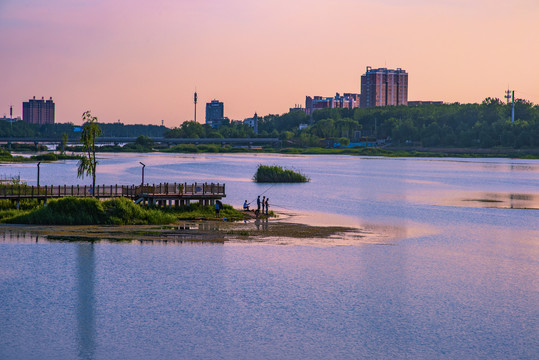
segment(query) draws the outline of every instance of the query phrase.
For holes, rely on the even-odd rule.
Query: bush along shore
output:
[[[298,172],[289,169],[285,169],[281,167],[276,165],[272,166],[264,165],[260,164],[253,178],[254,182],[269,183],[276,183],[281,182],[281,183],[304,182],[308,182],[311,180],[304,175]]]
[[[103,201],[92,198],[85,198],[67,197],[48,201],[47,206],[40,205],[36,200],[21,200],[18,210],[10,200],[0,200],[0,222],[14,224],[51,225],[162,225],[175,223],[179,220],[209,220],[224,219],[232,221],[242,220],[250,217],[243,212],[235,209],[229,205],[224,205],[217,218],[214,207],[210,206],[205,206],[195,203],[179,208],[170,208],[142,207],[125,198],[119,198]]]
[[[13,156],[10,152],[6,150],[0,149],[0,162],[24,162],[47,161],[70,160],[78,160],[80,157],[80,155],[73,155],[75,154],[70,155],[63,153],[56,153],[50,152],[37,155],[33,155],[29,157],[17,156]]]

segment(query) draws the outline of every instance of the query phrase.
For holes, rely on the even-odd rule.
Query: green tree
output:
[[[69,138],[68,139],[68,134],[64,132],[62,135],[61,146],[61,153],[63,154],[65,153],[65,149],[67,145]]]
[[[149,148],[151,151],[151,149],[154,145],[154,140],[151,138],[147,136],[143,135],[139,135],[135,141],[135,144],[145,148]]]
[[[81,134],[80,142],[81,142],[84,153],[79,162],[78,171],[78,177],[84,178],[84,176],[92,176],[92,188],[94,192],[95,190],[97,162],[95,152],[95,141],[97,137],[102,135],[102,131],[100,127],[97,123],[97,117],[93,117],[90,111],[83,112],[82,118],[84,125]]]

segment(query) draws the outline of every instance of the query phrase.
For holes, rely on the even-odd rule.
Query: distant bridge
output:
[[[280,145],[282,141],[278,138],[176,138],[154,137],[150,137],[154,142],[171,145],[178,144],[244,144],[248,145],[261,144],[271,144]],[[14,137],[0,137],[0,143],[5,143],[9,144],[14,143],[32,143],[36,145],[46,143],[50,143],[57,144],[61,143],[61,139],[55,138],[48,138],[40,137],[36,138]],[[95,139],[97,144],[112,144],[132,143],[136,141],[137,137],[99,137]],[[69,139],[68,144],[78,144],[80,140],[76,139]]]

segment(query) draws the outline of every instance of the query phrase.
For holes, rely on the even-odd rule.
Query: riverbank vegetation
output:
[[[228,205],[224,205],[220,212],[219,216],[216,216],[214,207],[201,205],[196,203],[179,208],[172,208],[142,207],[125,198],[119,198],[103,201],[92,198],[85,198],[67,197],[48,201],[47,206],[40,205],[37,200],[20,200],[18,210],[14,203],[8,200],[0,200],[0,222],[16,224],[51,225],[148,225],[171,224],[181,220],[208,220],[225,219],[231,221],[242,220],[248,218],[246,214]]]
[[[258,134],[254,135],[254,130],[243,123],[229,122],[218,129],[192,122],[185,122],[179,127],[165,132],[165,137],[202,138],[242,137],[279,137],[283,142],[283,147],[332,147],[337,143],[343,146],[356,143],[390,143],[396,146],[473,148],[481,149],[501,147],[515,149],[535,149],[539,147],[539,106],[518,98],[515,103],[515,122],[511,123],[511,105],[504,103],[498,99],[487,98],[480,104],[437,104],[417,106],[397,106],[349,109],[322,109],[315,111],[311,118],[302,111],[294,111],[281,115],[267,115],[258,119]]]
[[[190,121],[183,122],[180,126],[172,129],[150,125],[98,124],[103,130],[103,136],[139,136],[135,142],[123,145],[108,145],[96,148],[96,151],[141,152],[157,151],[187,153],[209,152],[218,153],[249,152],[324,153],[343,153],[339,151],[331,152],[319,149],[346,149],[371,147],[382,148],[388,151],[376,153],[382,156],[431,156],[435,153],[459,157],[474,156],[518,157],[539,158],[539,106],[522,99],[515,100],[514,122],[511,121],[512,106],[495,98],[488,98],[479,104],[435,104],[415,106],[396,106],[349,109],[318,109],[310,116],[297,109],[281,115],[268,115],[257,118],[258,132],[243,122],[225,119],[219,128]],[[81,135],[73,124],[52,124],[39,126],[16,121],[12,130],[5,124],[0,124],[0,136],[43,137],[55,137],[59,139],[66,134],[72,141]],[[221,138],[252,138],[256,137],[280,139],[278,143],[255,147],[248,143],[233,145],[218,143]],[[166,139],[181,138],[193,140],[203,138],[215,139],[218,144],[198,144],[172,145],[165,143],[154,143],[152,138],[162,136]],[[371,155],[370,151],[347,150],[351,154]],[[67,148],[73,151],[78,148]]]
[[[24,162],[47,161],[70,160],[78,160],[81,156],[74,154],[69,155],[64,153],[46,153],[35,155],[28,157],[18,156],[14,156],[8,151],[0,149],[0,162]]]
[[[307,182],[311,180],[306,176],[296,171],[288,169],[285,169],[280,166],[272,166],[264,165],[260,164],[257,169],[256,173],[254,174],[253,179],[255,182],[264,183],[284,183],[303,182]]]

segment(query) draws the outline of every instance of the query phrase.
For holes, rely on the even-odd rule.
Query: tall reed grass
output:
[[[298,172],[289,169],[285,169],[280,166],[272,166],[264,165],[260,164],[253,178],[255,182],[271,183],[284,182],[307,182],[311,180],[304,175]]]

